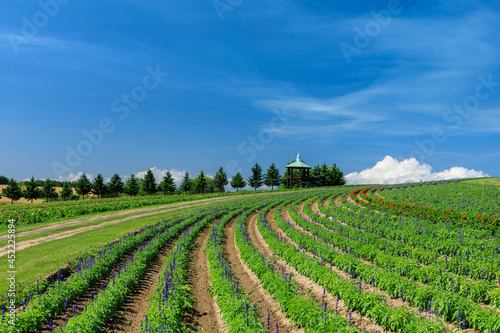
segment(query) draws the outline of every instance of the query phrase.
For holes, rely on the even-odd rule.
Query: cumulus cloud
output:
[[[71,173],[67,176],[64,177],[60,176],[58,180],[61,181],[68,181],[73,182],[78,181],[78,179],[84,174],[81,171],[76,173]],[[92,174],[88,174],[86,173],[87,178],[91,181],[94,179],[94,175]]]
[[[382,161],[377,162],[375,166],[369,169],[366,169],[360,172],[354,172],[345,176],[348,185],[363,184],[390,184],[414,182],[444,180],[450,179],[467,178],[490,177],[482,171],[478,171],[461,167],[453,167],[448,170],[440,172],[432,172],[432,167],[428,164],[418,162],[415,158],[407,159],[400,161],[390,156],[386,156]]]

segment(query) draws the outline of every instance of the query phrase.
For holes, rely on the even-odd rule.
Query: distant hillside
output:
[[[488,178],[483,178],[469,179],[462,181],[465,183],[470,183],[486,185],[495,185],[500,186],[500,178],[498,177],[490,177]]]

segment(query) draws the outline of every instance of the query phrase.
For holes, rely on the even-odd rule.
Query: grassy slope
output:
[[[463,182],[466,183],[470,183],[484,185],[493,185],[500,186],[500,178],[496,177],[491,177],[489,178],[480,178],[464,180]]]
[[[24,295],[23,291],[32,286],[36,285],[36,280],[40,279],[68,263],[73,263],[80,257],[93,252],[105,244],[110,242],[129,232],[140,229],[141,227],[155,223],[164,218],[166,219],[199,209],[199,207],[185,208],[144,218],[140,218],[113,225],[106,226],[87,231],[65,238],[44,243],[16,252],[15,264],[17,289],[16,292]],[[6,281],[8,268],[9,263],[6,256],[0,258],[0,281]],[[3,282],[0,286],[0,304],[6,300],[7,288],[7,284]]]

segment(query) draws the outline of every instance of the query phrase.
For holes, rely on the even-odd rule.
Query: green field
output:
[[[0,257],[0,279],[6,281],[12,263],[16,271],[16,306],[21,306],[15,329],[5,318],[0,321],[1,332],[28,332],[33,330],[74,332],[127,331],[181,331],[182,327],[190,331],[216,332],[224,328],[232,332],[288,331],[299,329],[309,332],[490,332],[500,330],[500,256],[499,252],[500,187],[482,186],[497,183],[498,177],[474,180],[379,186],[318,188],[301,191],[270,192],[254,196],[240,196],[221,201],[217,197],[201,203],[172,204],[143,212],[132,211],[118,216],[101,213],[103,219],[91,221],[86,217],[77,217],[73,226],[69,220],[26,225],[25,230],[33,233],[17,237],[17,246],[36,243],[16,252],[15,261],[10,263],[6,255]],[[49,284],[42,278],[69,264],[68,272]],[[10,284],[1,284],[0,295],[7,295]],[[9,305],[7,296],[1,296],[2,305]],[[58,229],[44,230],[47,226],[62,226]],[[213,311],[209,319],[202,314],[207,311]],[[63,238],[65,232],[76,232]],[[170,206],[172,211],[161,212]]]

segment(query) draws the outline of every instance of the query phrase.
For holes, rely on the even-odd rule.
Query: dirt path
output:
[[[235,242],[235,223],[236,219],[234,219],[224,228],[224,252],[226,260],[231,264],[233,274],[238,281],[240,286],[250,297],[251,302],[258,305],[261,320],[266,324],[268,313],[270,316],[270,323],[272,328],[274,328],[277,322],[279,327],[279,332],[304,332],[291,326],[291,320],[285,317],[283,313],[279,309],[279,305],[272,297],[269,293],[265,291],[256,275],[250,270],[242,259]],[[253,213],[250,218],[256,219],[258,213]]]
[[[351,193],[349,193],[345,195],[345,199],[349,204],[361,207],[361,208],[365,208],[365,207],[360,205],[356,202],[350,197]]]
[[[83,232],[110,225],[116,224],[135,219],[161,214],[185,208],[195,207],[207,204],[207,201],[212,200],[213,203],[217,203],[235,199],[236,198],[207,199],[165,206],[171,208],[157,211],[160,207],[141,209],[118,213],[110,215],[102,216],[87,220],[68,222],[55,226],[43,228],[28,232],[16,234],[16,237],[42,232],[43,231],[54,230],[65,227],[78,225],[94,221],[120,216],[127,215],[143,211],[148,211],[155,210],[154,212],[131,216],[121,219],[102,223],[97,225],[89,226],[62,232],[43,237],[41,237],[31,240],[16,243],[16,252],[32,246],[54,240],[62,239]],[[8,246],[0,247],[0,258],[8,253]]]
[[[342,208],[350,210],[350,208],[349,207],[345,207],[340,200],[342,196],[341,194],[333,198],[333,201],[336,206]],[[323,204],[326,208],[327,207],[324,201]]]
[[[193,331],[197,332],[200,330],[205,333],[220,333],[225,332],[218,323],[223,321],[221,316],[218,321],[216,316],[220,316],[220,310],[218,314],[215,305],[215,301],[210,294],[209,289],[210,283],[207,256],[205,248],[210,235],[210,228],[207,227],[199,237],[197,238],[191,264],[188,271],[188,280],[191,287],[190,296],[195,298],[194,308],[186,314],[185,324]]]
[[[114,213],[104,213],[101,215],[91,218],[83,220],[78,219],[72,220],[66,222],[62,222],[56,225],[41,228],[34,230],[24,232],[16,233],[17,237],[58,229],[97,221],[136,213],[152,211],[156,210],[160,210],[164,208],[183,208],[183,206],[198,206],[198,204],[204,204],[209,201],[215,202],[231,200],[240,197],[223,197],[221,198],[213,198],[190,201],[180,202],[176,203],[137,209],[127,210],[122,211]],[[0,237],[0,241],[5,240],[9,237],[6,235]]]
[[[349,309],[342,300],[335,297],[328,292],[324,293],[324,288],[307,277],[299,273],[291,267],[287,267],[287,269],[293,272],[294,278],[298,284],[311,291],[311,294],[314,295],[315,299],[326,299],[329,309],[336,309],[338,303],[338,308],[339,314],[345,318],[349,318]],[[360,314],[356,311],[351,312],[353,326],[357,327],[371,333],[378,332],[391,332],[376,324],[369,318]],[[273,217],[274,209],[267,214],[266,219],[269,224],[274,231],[286,235],[277,225],[277,224]],[[346,276],[348,280],[349,278],[346,273],[341,270],[336,269],[336,267],[331,267],[332,270],[343,278]],[[263,243],[267,248],[267,244],[256,227],[254,232],[258,233],[259,237]],[[296,247],[298,244],[287,238],[287,242]],[[302,252],[311,257],[316,257],[312,254],[302,249]],[[288,213],[288,215],[281,216],[286,220],[292,220]],[[284,265],[287,263],[280,259]],[[367,286],[362,286],[365,291]],[[289,206],[285,206],[287,212]],[[372,292],[376,290],[368,290]]]

